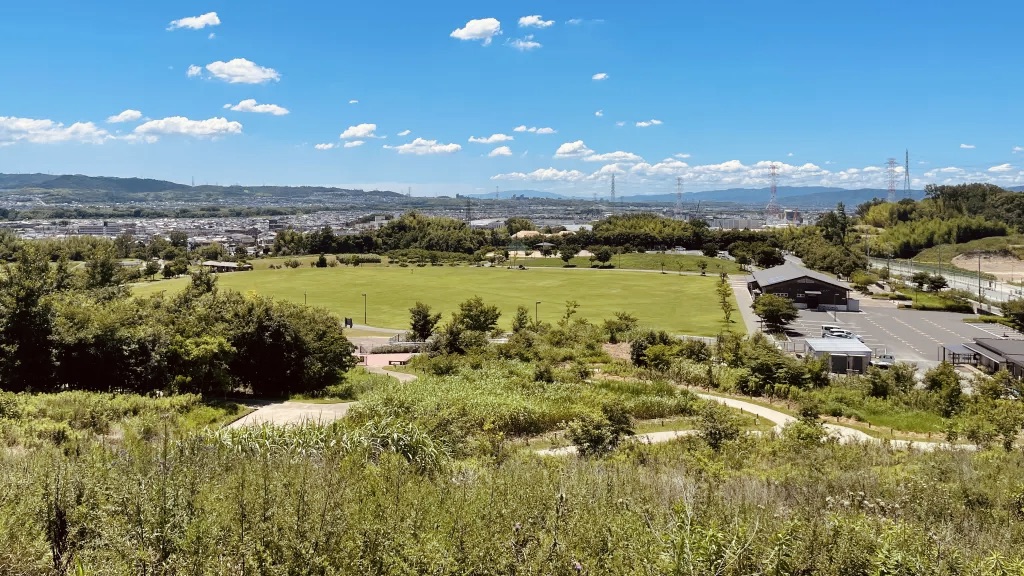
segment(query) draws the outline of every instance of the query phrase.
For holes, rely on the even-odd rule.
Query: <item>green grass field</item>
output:
[[[724,330],[745,332],[740,314],[734,311],[732,324],[725,325],[715,292],[717,277],[606,270],[568,270],[553,268],[536,268],[523,271],[500,268],[453,267],[359,267],[267,269],[218,275],[219,286],[243,292],[252,291],[277,298],[324,307],[340,316],[353,318],[357,324],[363,324],[363,293],[366,293],[366,323],[371,326],[401,329],[408,328],[409,308],[417,301],[423,301],[449,318],[460,302],[477,295],[504,312],[499,325],[508,328],[517,306],[525,305],[533,316],[536,301],[540,301],[539,316],[542,321],[555,322],[562,316],[567,299],[579,301],[578,316],[594,321],[610,318],[615,312],[625,311],[635,315],[643,325],[676,333],[713,336]],[[138,284],[133,289],[136,295],[147,295],[162,291],[176,292],[186,285],[188,278]]]

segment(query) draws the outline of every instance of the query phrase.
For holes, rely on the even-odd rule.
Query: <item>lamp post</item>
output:
[[[542,301],[536,301],[535,304],[535,324],[539,324],[539,305]]]
[[[364,326],[367,325],[367,294],[362,292],[362,296],[364,301]]]

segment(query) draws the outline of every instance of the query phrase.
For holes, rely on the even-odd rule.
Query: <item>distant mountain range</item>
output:
[[[0,174],[0,194],[21,194],[39,197],[47,201],[106,202],[186,201],[202,202],[232,200],[275,199],[304,202],[330,204],[335,201],[374,201],[400,199],[405,195],[389,191],[369,191],[328,187],[294,186],[223,186],[209,185],[191,186],[168,181],[138,178],[102,177],[79,175],[16,174]]]

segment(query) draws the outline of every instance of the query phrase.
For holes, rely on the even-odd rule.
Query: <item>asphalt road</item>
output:
[[[890,353],[899,361],[913,362],[923,366],[935,365],[941,358],[940,348],[944,344],[969,342],[978,337],[997,337],[1024,338],[1024,334],[997,324],[983,324],[967,323],[962,320],[969,316],[954,313],[918,311],[885,306],[881,307],[865,307],[862,312],[832,312],[801,311],[799,319],[791,325],[795,333],[789,336],[795,341],[798,350],[802,349],[801,339],[821,337],[821,324],[836,324],[859,335],[875,354]]]

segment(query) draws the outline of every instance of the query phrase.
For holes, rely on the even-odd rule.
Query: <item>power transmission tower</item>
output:
[[[466,219],[467,223],[471,223],[472,221],[472,216],[471,199],[467,197],[466,208]]]
[[[889,203],[894,203],[896,199],[897,173],[897,162],[895,158],[889,158],[887,161],[888,200]]]
[[[904,198],[908,199],[912,197],[911,186],[911,182],[909,166],[909,150],[906,150],[905,162],[904,171]]]
[[[681,218],[682,214],[682,205],[683,183],[683,178],[679,176],[676,181],[676,199],[674,211],[675,213],[675,218],[677,219]]]
[[[781,211],[777,201],[777,192],[778,166],[773,163],[770,166],[770,200],[765,210],[768,215],[775,216],[779,215]]]
[[[495,200],[499,200],[500,198],[500,188],[501,187],[497,186],[495,188]]]
[[[615,173],[612,173],[611,181],[610,198],[610,204],[614,205],[616,198]]]

